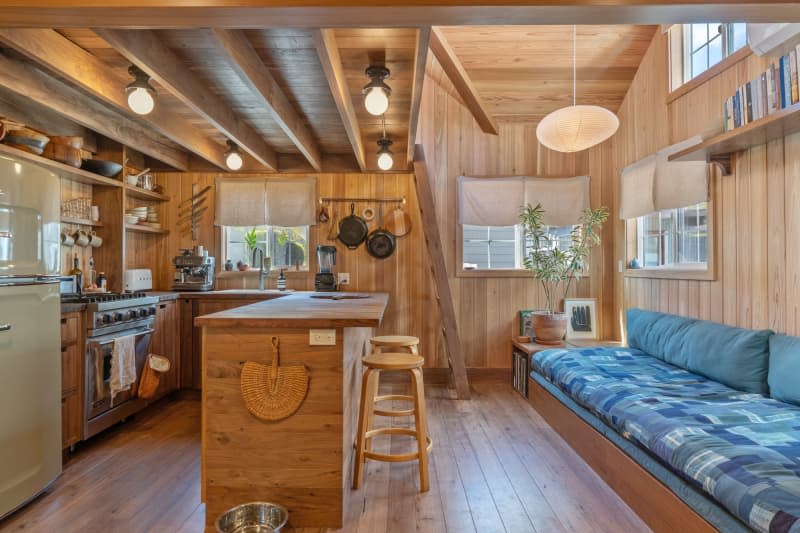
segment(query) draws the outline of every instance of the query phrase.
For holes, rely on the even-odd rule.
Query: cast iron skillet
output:
[[[392,233],[380,226],[378,229],[374,230],[368,235],[365,246],[369,254],[375,258],[380,259],[388,258],[395,251],[396,245],[396,238]],[[381,211],[381,226],[383,222],[383,214]]]
[[[339,223],[339,240],[350,249],[355,249],[366,239],[368,232],[368,227],[366,222],[360,217],[355,214],[355,204],[351,202],[351,214],[341,219]]]

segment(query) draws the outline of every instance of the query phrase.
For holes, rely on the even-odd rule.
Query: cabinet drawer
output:
[[[70,344],[76,342],[79,334],[80,318],[78,314],[69,314],[61,316],[61,341],[62,345]]]

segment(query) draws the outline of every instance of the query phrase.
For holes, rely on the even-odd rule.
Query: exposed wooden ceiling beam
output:
[[[122,31],[98,29],[96,32],[127,59],[142,69],[178,98],[253,157],[257,161],[272,170],[277,170],[277,157],[275,152],[257,131],[234,114],[226,103],[209,89],[205,83],[186,68],[184,62],[151,31]]]
[[[286,96],[243,32],[238,30],[213,29],[212,32],[219,47],[228,57],[232,68],[253,93],[260,96],[276,122],[316,171],[321,171],[321,157],[319,149],[311,133]]]
[[[165,142],[148,127],[121,114],[31,65],[0,54],[0,85],[15,93],[25,97],[66,117],[75,122],[180,170],[188,170],[188,157],[187,153]]]
[[[374,0],[351,0],[347,2],[304,2],[299,6],[297,0],[188,0],[168,3],[163,0],[138,0],[135,6],[128,0],[97,0],[76,5],[75,1],[55,0],[13,0],[0,7],[0,27],[85,28],[90,22],[94,27],[168,29],[210,27],[235,29],[260,28],[299,28],[340,27],[344,28],[375,27],[378,20],[381,27],[415,27],[425,25],[472,25],[495,24],[517,25],[558,24],[660,24],[716,21],[723,22],[767,22],[800,20],[800,5],[794,0],[754,0],[738,3],[721,0],[701,2],[686,0],[514,0],[499,8],[494,2],[475,0],[441,0],[435,5],[426,5],[418,0],[394,0],[390,6],[375,6]]]
[[[409,126],[407,148],[407,162],[409,165],[413,162],[420,107],[422,96],[422,91],[428,54],[431,27],[424,27],[417,30],[417,37],[412,85],[411,104],[409,119]]]
[[[430,38],[430,48],[433,53],[478,124],[485,133],[497,135],[498,131],[497,123],[488,111],[485,105],[471,80],[441,31],[437,28],[432,28]]]
[[[366,171],[365,151],[357,118],[350,96],[347,80],[344,73],[339,52],[333,30],[327,29],[320,29],[313,32],[314,42],[326,77],[349,140],[352,146],[359,167],[362,171]]]
[[[118,75],[99,59],[53,30],[45,29],[0,29],[0,41],[41,65],[55,72],[60,76],[96,97],[130,115],[124,88],[131,80]],[[226,169],[223,155],[225,150],[223,146],[199,132],[192,124],[167,108],[157,105],[149,115],[135,117],[150,124],[154,130],[207,161],[222,169]]]

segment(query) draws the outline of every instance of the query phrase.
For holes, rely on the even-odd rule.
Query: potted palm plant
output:
[[[571,233],[571,243],[565,250],[561,249],[543,221],[545,211],[539,203],[535,206],[528,204],[522,208],[520,216],[526,239],[530,241],[530,250],[524,260],[524,265],[540,283],[545,296],[546,306],[544,310],[533,312],[532,324],[537,342],[544,344],[559,344],[567,331],[568,317],[564,312],[560,311],[562,303],[574,281],[580,278],[587,268],[591,248],[600,244],[600,231],[604,222],[608,219],[608,210],[605,206],[594,209],[585,209]]]

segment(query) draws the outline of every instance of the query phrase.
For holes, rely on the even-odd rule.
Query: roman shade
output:
[[[513,177],[481,178],[458,176],[459,220],[461,224],[481,226],[512,226],[518,224],[521,209],[526,204],[536,205],[540,203],[545,210],[544,223],[553,226],[565,226],[577,223],[583,210],[589,207],[589,176],[562,178],[527,177],[523,176]]]
[[[215,225],[222,226],[248,226],[271,225],[285,227],[303,226],[315,224],[315,212],[316,180],[312,178],[294,179],[236,178],[217,178]]]
[[[661,210],[685,207],[700,203],[708,199],[708,164],[704,161],[668,161],[670,155],[701,142],[703,138],[696,136],[661,150],[623,169],[621,176],[620,219],[635,218]]]

